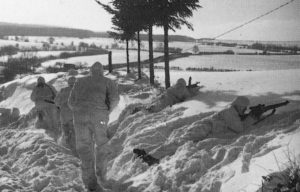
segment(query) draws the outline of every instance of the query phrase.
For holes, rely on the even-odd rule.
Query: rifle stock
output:
[[[191,84],[185,87],[189,88],[193,88],[200,87],[197,85],[201,82],[196,82],[195,84]]]
[[[192,83],[192,78],[190,75],[188,82],[188,86],[187,84],[186,88],[193,88],[200,87],[197,85],[201,82],[197,82],[193,84]]]

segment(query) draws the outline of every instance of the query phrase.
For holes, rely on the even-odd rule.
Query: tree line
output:
[[[150,84],[154,85],[154,73],[153,50],[153,26],[162,27],[164,31],[164,46],[165,78],[165,86],[166,88],[170,87],[169,46],[169,30],[174,30],[179,29],[183,26],[187,26],[189,29],[193,30],[192,24],[187,21],[187,18],[193,17],[193,11],[201,7],[199,4],[199,0],[113,0],[108,4],[104,4],[99,0],[95,0],[99,5],[112,15],[111,21],[113,25],[113,31],[109,31],[110,36],[116,39],[122,40],[126,42],[126,51],[127,73],[130,73],[129,58],[129,40],[136,40],[138,48],[138,78],[141,79],[140,44],[141,40],[139,35],[143,31],[148,32],[149,54],[149,70]]]
[[[268,51],[281,52],[287,51],[291,53],[296,54],[297,54],[299,50],[300,52],[300,47],[296,46],[297,45],[292,46],[288,46],[273,44],[271,44],[255,43],[250,46],[249,47],[249,48],[256,49],[264,51]]]

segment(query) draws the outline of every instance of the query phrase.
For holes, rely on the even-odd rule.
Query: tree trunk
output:
[[[109,51],[108,56],[108,63],[109,73],[112,73],[113,69],[112,62],[112,51]]]
[[[169,54],[168,37],[168,24],[169,23],[165,22],[164,27],[164,52],[165,68],[165,85],[166,89],[170,87],[170,79],[169,62]]]
[[[153,34],[152,27],[154,26],[150,25],[149,26],[149,35],[148,33],[149,37],[149,64],[150,80],[150,84],[153,85],[154,85],[154,71],[153,56]]]
[[[126,40],[126,52],[127,66],[127,73],[130,73],[129,62],[129,40]]]
[[[138,50],[138,79],[141,79],[142,78],[141,71],[141,66],[140,51],[141,51],[140,48],[140,31],[137,32],[137,36]]]

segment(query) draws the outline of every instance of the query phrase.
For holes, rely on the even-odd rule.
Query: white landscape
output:
[[[132,106],[141,103],[146,104],[153,100],[160,91],[149,86],[147,81],[135,82],[136,74],[127,76],[125,69],[117,69],[113,75],[108,76],[118,82],[121,99],[119,105],[112,113],[110,117],[110,128],[118,126],[117,131],[109,143],[114,152],[107,168],[107,177],[119,183],[127,183],[127,187],[119,191],[150,192],[162,191],[179,192],[196,192],[200,191],[213,192],[234,192],[244,191],[251,192],[259,190],[262,186],[262,176],[285,170],[291,164],[290,160],[298,161],[300,156],[300,95],[299,91],[300,79],[300,62],[283,58],[286,62],[281,65],[288,65],[291,61],[294,67],[281,70],[274,69],[272,61],[264,65],[271,67],[267,70],[228,72],[205,72],[171,71],[171,83],[174,84],[178,78],[182,77],[186,79],[191,75],[193,82],[200,81],[203,87],[198,95],[182,103],[169,107],[158,113],[150,114],[139,112],[132,114]],[[0,168],[0,190],[5,191],[85,191],[81,179],[80,161],[71,155],[69,150],[58,145],[43,130],[34,128],[34,117],[29,117],[20,124],[0,129]],[[132,148],[143,148],[149,153],[163,143],[172,141],[172,131],[182,128],[190,124],[196,119],[200,119],[216,111],[220,110],[230,103],[237,95],[248,95],[253,106],[260,103],[271,104],[288,100],[290,104],[279,109],[275,115],[249,130],[232,138],[208,138],[196,143],[188,142],[177,148],[175,154],[162,158],[159,163],[150,167],[139,159],[133,159]],[[23,115],[27,115],[34,106],[29,97],[39,75],[30,75],[4,84],[0,86],[4,91],[6,98],[0,103],[0,107],[10,108],[18,107]],[[58,90],[66,86],[66,74],[61,72],[56,74],[40,74]],[[283,182],[280,176],[269,183],[265,183],[265,191],[270,190],[279,182]],[[158,82],[164,85],[164,70],[156,70],[155,75]],[[195,57],[185,57],[183,63],[186,68],[190,62],[195,67]],[[171,61],[170,66],[179,65],[181,59]],[[242,167],[248,167],[248,171],[242,173]],[[261,55],[253,58],[265,60]],[[256,64],[252,64],[251,68],[257,68]],[[145,76],[148,71],[144,68]],[[203,56],[199,56],[199,62]]]
[[[300,192],[300,0],[211,0],[207,1],[189,0],[134,1],[130,0],[1,0],[0,21],[0,192],[287,192]],[[103,63],[105,76],[115,82],[120,96],[118,105],[110,112],[108,120],[105,109],[109,111],[114,102],[109,100],[113,94],[109,90],[115,86],[109,80],[99,81],[107,89],[100,94],[99,86],[84,80],[76,84],[75,80],[89,75],[91,66],[94,75],[101,71],[101,66],[95,62]],[[264,112],[262,120],[248,126],[246,121],[252,107],[261,104],[266,106],[280,104],[276,110]],[[82,101],[79,106],[72,106],[73,114],[57,101],[69,98],[65,87],[75,83],[71,100],[76,100],[76,105]],[[189,98],[182,99],[175,96],[176,89],[166,90],[169,86],[183,84],[181,78],[193,84],[179,93],[186,95],[190,92]],[[178,99],[178,103],[166,105],[162,110],[154,112],[152,103],[160,99]],[[248,109],[233,102],[239,96],[246,96],[251,101]],[[138,148],[156,160],[152,165],[136,153]],[[67,145],[75,147],[74,134],[69,130],[76,123],[77,155]],[[229,108],[236,115],[235,122],[221,114]],[[35,87],[43,87],[41,99],[34,103],[34,96],[39,97]],[[55,138],[49,127],[65,132]],[[231,123],[243,124],[237,132],[231,127]],[[92,115],[91,103],[102,113]],[[109,141],[99,148],[94,149],[95,143],[106,142],[106,136]],[[66,94],[57,97],[51,87]],[[107,132],[94,129],[105,127],[108,122]],[[99,170],[99,165],[106,161],[105,157],[109,161]],[[14,116],[15,108],[19,109],[20,115]],[[77,108],[84,108],[84,113],[76,112]],[[61,119],[56,122],[58,115],[66,116]],[[110,52],[112,66],[108,66]],[[43,86],[43,77],[49,86]],[[98,162],[92,162],[95,154]],[[141,65],[138,64],[139,50]],[[62,123],[59,128],[55,123]],[[79,130],[78,127],[90,129]],[[150,75],[153,69],[154,77]],[[153,67],[151,55],[153,53]]]

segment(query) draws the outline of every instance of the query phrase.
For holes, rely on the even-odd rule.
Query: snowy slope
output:
[[[183,77],[187,80],[189,76],[193,76],[193,81],[200,81],[205,87],[198,96],[157,113],[149,114],[143,111],[136,112],[133,106],[140,106],[136,103],[149,103],[161,91],[147,86],[147,79],[140,81],[135,81],[136,75],[132,74],[128,75],[121,69],[108,77],[118,81],[121,98],[119,105],[110,116],[110,130],[117,129],[116,133],[109,143],[114,152],[107,167],[107,177],[120,183],[128,183],[128,191],[133,192],[149,191],[188,192],[199,191],[214,192],[255,191],[261,187],[261,176],[283,169],[289,163],[285,155],[286,151],[290,151],[296,159],[300,159],[299,139],[300,129],[300,115],[299,70],[258,71],[254,72],[211,73],[191,72],[180,73],[171,71],[171,80],[173,84],[179,77]],[[12,125],[8,128],[0,128],[0,190],[9,189],[16,191],[84,191],[80,175],[79,160],[71,156],[68,150],[55,144],[51,138],[45,134],[43,130],[38,130],[33,127],[34,117],[29,115],[33,104],[29,98],[37,76],[28,76],[0,86],[4,87],[6,99],[0,103],[0,107],[18,107],[23,115],[27,114],[19,124]],[[169,151],[162,151],[159,165],[149,167],[139,159],[133,159],[132,148],[142,148],[151,154],[163,143],[171,143],[176,141],[176,134],[180,134],[181,130],[217,110],[224,108],[236,95],[249,95],[252,105],[263,102],[269,104],[287,99],[291,101],[289,105],[277,111],[277,115],[273,116],[242,134],[218,138],[209,138],[197,143],[188,142],[181,146],[175,146]],[[66,85],[66,77],[64,72],[56,74],[43,74],[47,82],[51,83],[59,90]],[[157,80],[163,85],[163,72],[156,71]]]

